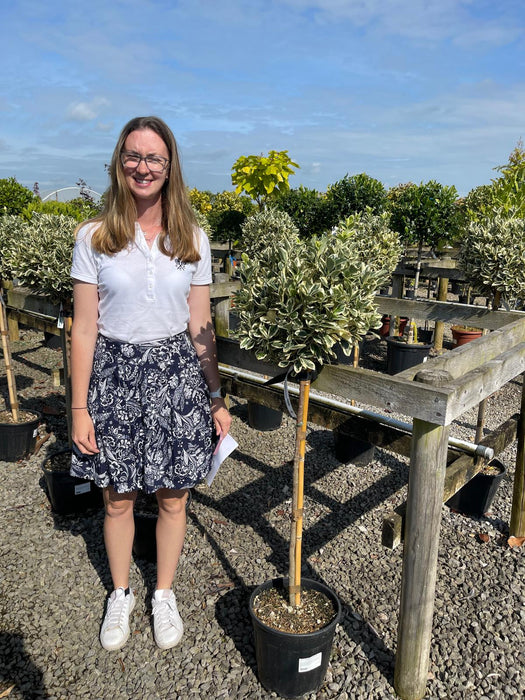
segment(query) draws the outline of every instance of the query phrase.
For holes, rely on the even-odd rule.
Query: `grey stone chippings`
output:
[[[63,388],[53,387],[49,370],[61,363],[60,352],[45,347],[38,332],[25,330],[13,349],[22,408],[44,410],[44,421],[53,434],[37,454],[17,463],[0,463],[2,477],[0,519],[0,693],[13,685],[9,699],[34,698],[148,699],[229,698],[265,699],[279,697],[265,690],[258,681],[248,600],[253,588],[267,579],[287,574],[287,547],[295,425],[287,416],[277,431],[264,433],[248,428],[246,402],[232,397],[233,428],[239,448],[221,467],[212,487],[197,486],[189,514],[187,539],[174,586],[186,632],[178,648],[162,652],[154,645],[150,617],[150,602],[156,567],[139,559],[132,562],[131,581],[138,602],[131,618],[131,636],[124,649],[110,654],[100,647],[98,636],[106,596],[111,585],[103,544],[101,510],[70,518],[52,514],[43,485],[41,466],[45,457],[68,443],[63,408]],[[377,448],[374,461],[365,467],[339,463],[334,455],[332,432],[310,424],[306,459],[305,520],[303,547],[304,575],[326,582],[340,597],[344,613],[335,635],[330,664],[324,685],[308,699],[394,700],[393,679],[403,547],[390,552],[381,546],[382,517],[405,500],[409,461]],[[509,469],[489,514],[479,521],[458,515],[443,507],[438,576],[427,698],[452,700],[524,697],[525,673],[520,662],[525,644],[524,550],[507,546],[516,444],[501,456]],[[516,379],[489,399],[486,414],[487,429],[495,427],[520,407],[521,382]],[[472,441],[478,412],[472,409],[452,426],[453,435]],[[480,542],[479,533],[488,534],[489,542]],[[4,378],[1,395],[7,396]]]

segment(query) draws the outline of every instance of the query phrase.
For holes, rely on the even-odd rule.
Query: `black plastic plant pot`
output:
[[[417,337],[419,342],[427,344],[432,344],[433,338],[433,333],[434,333],[433,329],[417,329]]]
[[[41,421],[41,415],[31,410],[30,413],[35,417],[31,420],[14,423],[0,423],[0,461],[10,462],[14,462],[24,458],[29,454],[34,451],[38,432],[38,427]]]
[[[270,408],[252,401],[248,401],[248,422],[250,427],[260,431],[271,431],[277,429],[281,426],[282,418],[282,411]]]
[[[152,513],[134,513],[135,531],[133,545],[133,553],[134,557],[155,563],[157,561],[156,540],[156,535],[157,515]]]
[[[386,337],[387,347],[387,370],[388,374],[393,375],[417,365],[427,360],[432,345],[423,343],[407,343],[394,338]]]
[[[333,429],[335,455],[340,462],[346,463],[351,462],[355,465],[360,466],[365,466],[374,459],[375,448],[372,443],[355,438],[347,431],[344,423]]]
[[[495,474],[478,473],[447,501],[446,505],[453,510],[471,517],[480,518],[489,510],[499,486],[505,474],[506,469],[503,463],[496,459],[492,459],[487,466],[495,467],[501,471]]]
[[[302,579],[302,589],[321,591],[332,601],[337,614],[329,624],[317,631],[305,634],[295,634],[274,629],[261,622],[256,616],[253,609],[255,598],[263,591],[273,587],[283,589],[288,586],[288,579],[275,579],[266,582],[255,589],[250,598],[249,608],[254,630],[258,678],[263,686],[269,691],[273,691],[286,698],[296,698],[318,690],[324,681],[330,657],[336,627],[341,615],[341,606],[336,594],[323,584],[309,579]]]
[[[93,481],[71,476],[67,470],[53,468],[53,460],[58,458],[63,460],[72,451],[66,450],[52,455],[45,460],[42,466],[48,494],[53,512],[60,515],[73,515],[83,513],[90,509],[103,507],[102,491]]]

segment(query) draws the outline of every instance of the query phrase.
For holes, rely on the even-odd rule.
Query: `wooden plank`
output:
[[[8,314],[9,318],[16,319],[17,323],[26,325],[36,330],[38,330],[55,335],[60,335],[60,332],[56,324],[56,319],[48,319],[48,317],[43,317],[33,314],[8,308]]]
[[[224,282],[218,282],[210,284],[210,298],[212,299],[228,297],[232,296],[240,287],[240,281],[226,281]]]
[[[49,319],[57,319],[59,314],[59,306],[50,303],[47,298],[35,294],[28,289],[23,287],[15,287],[7,291],[6,305],[15,309],[38,314]]]
[[[448,424],[448,402],[454,394],[454,388],[425,386],[403,379],[399,379],[397,375],[391,376],[369,370],[341,365],[328,365],[323,368],[314,384],[316,390],[358,401],[370,405],[397,412],[406,416],[417,417],[441,425]],[[429,360],[423,367],[431,368],[433,360]]]
[[[439,535],[449,427],[438,426],[428,422],[415,419],[413,425],[412,452],[410,466],[406,524],[406,541],[403,553],[403,566],[394,683],[395,690],[403,700],[418,700],[424,697],[427,683],[437,569]]]
[[[446,419],[448,423],[457,418],[466,411],[475,406],[510,381],[525,371],[525,341],[456,379],[448,388],[453,387],[454,393],[450,400],[447,408]]]
[[[525,311],[493,311],[485,307],[474,305],[467,305],[441,301],[397,299],[393,297],[376,295],[375,300],[379,313],[391,315],[406,316],[420,320],[437,321],[441,320],[447,323],[454,323],[493,330],[500,328],[516,320],[525,319]]]
[[[462,454],[452,461],[446,470],[442,502],[446,502],[450,498],[466,483],[482,469],[483,462],[472,455]],[[404,502],[384,517],[382,532],[382,544],[389,549],[393,549],[400,545],[403,539],[406,511],[406,502]],[[519,414],[516,413],[483,438],[478,444],[493,448],[495,457],[516,439]]]
[[[453,378],[461,377],[470,370],[480,366],[512,348],[525,340],[525,317],[510,323],[505,326],[453,350],[440,357],[432,358],[431,363],[433,369],[443,369],[450,373]],[[417,374],[418,368],[409,368],[395,376],[411,379]]]

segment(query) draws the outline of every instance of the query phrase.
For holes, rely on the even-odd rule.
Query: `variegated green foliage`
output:
[[[19,243],[25,237],[26,224],[20,216],[13,214],[7,214],[0,217],[0,278],[4,280],[10,280],[14,278],[13,269],[13,262]]]
[[[460,263],[469,282],[490,298],[498,291],[509,302],[515,299],[523,299],[525,295],[525,220],[498,215],[493,218],[472,222],[461,242]]]
[[[369,328],[379,325],[379,318],[374,301],[375,292],[385,274],[362,262],[352,250],[352,243],[336,235],[329,234],[322,237],[303,240],[291,237],[270,238],[265,246],[254,256],[243,255],[241,288],[235,298],[235,307],[239,317],[238,337],[242,348],[254,351],[257,358],[285,367],[292,366],[295,373],[305,370],[312,370],[335,357],[334,345],[340,342],[347,354]]]
[[[53,303],[69,302],[72,291],[72,283],[70,277],[72,254],[74,243],[74,231],[79,222],[68,216],[35,213],[30,222],[24,222],[16,229],[9,260],[11,276],[18,279],[19,283],[48,298]]]
[[[352,215],[338,225],[335,232],[343,241],[347,241],[352,250],[352,254],[372,268],[384,272],[384,279],[381,284],[388,281],[400,258],[402,251],[398,233],[390,229],[390,217],[388,213],[375,214],[369,207],[366,211]]]
[[[241,245],[246,254],[251,258],[258,256],[260,252],[265,250],[275,242],[284,239],[288,239],[292,241],[297,241],[299,233],[297,228],[290,217],[286,212],[271,208],[267,208],[252,215],[245,221],[242,227],[242,232]]]

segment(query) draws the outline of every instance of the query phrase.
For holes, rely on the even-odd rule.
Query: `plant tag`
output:
[[[63,329],[64,327],[64,322],[63,309],[62,304],[60,305],[59,314],[57,320],[57,328],[59,329]]]
[[[91,488],[91,483],[90,482],[83,484],[75,485],[75,495],[79,495],[81,494],[90,492]]]
[[[308,658],[299,659],[298,670],[299,673],[302,673],[310,671],[321,666],[322,660],[322,652],[315,655]]]
[[[32,438],[36,438],[38,434],[38,428],[36,428],[33,432]]]
[[[427,356],[423,358],[423,362],[427,362],[428,358],[428,356]]]

